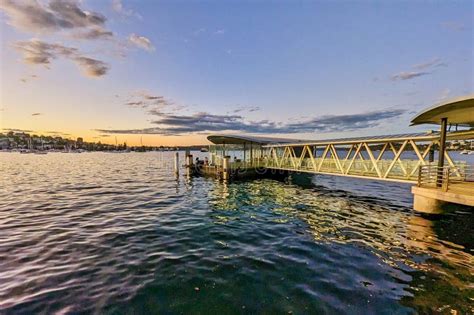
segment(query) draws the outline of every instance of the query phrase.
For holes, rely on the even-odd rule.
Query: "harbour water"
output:
[[[98,152],[77,154],[52,153],[45,155],[0,153],[0,313],[31,314],[101,313],[230,314],[241,313],[292,314],[403,314],[420,313],[465,314],[474,312],[474,216],[468,209],[460,207],[455,213],[437,217],[425,217],[413,212],[410,185],[332,177],[316,176],[299,184],[299,178],[283,181],[263,179],[227,183],[210,178],[185,176],[184,169],[176,179],[172,166],[172,153],[162,152],[115,154]]]

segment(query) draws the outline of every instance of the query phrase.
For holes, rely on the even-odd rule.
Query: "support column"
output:
[[[441,121],[440,135],[439,152],[438,161],[437,182],[437,187],[441,187],[442,185],[443,175],[443,171],[445,156],[446,142],[447,122],[448,122],[447,118],[442,118]]]
[[[177,176],[179,173],[179,152],[175,152],[174,165],[174,171]]]
[[[254,160],[253,153],[253,147],[251,142],[250,145],[250,162],[252,166],[254,163],[253,158]]]
[[[216,165],[216,160],[215,156],[216,158],[216,153],[211,153],[210,156],[210,164],[212,165]]]
[[[193,167],[193,155],[188,153],[186,156],[186,164],[185,162],[186,167],[191,168]]]
[[[229,178],[230,174],[230,156],[224,156],[223,163],[223,179],[226,180]]]
[[[193,174],[194,174],[195,170],[193,166],[193,155],[191,154],[187,154],[185,160],[186,170],[186,174],[189,176]]]

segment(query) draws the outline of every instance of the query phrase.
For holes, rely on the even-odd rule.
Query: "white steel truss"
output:
[[[418,167],[436,163],[436,161],[428,161],[429,154],[439,143],[439,139],[421,139],[408,137],[397,139],[382,139],[375,141],[354,140],[354,141],[314,143],[302,144],[298,143],[288,144],[267,145],[264,147],[266,153],[263,167],[293,171],[367,178],[405,182],[417,182]],[[448,165],[454,167],[455,163],[446,150],[444,154]],[[322,152],[321,156],[317,156],[317,152]]]

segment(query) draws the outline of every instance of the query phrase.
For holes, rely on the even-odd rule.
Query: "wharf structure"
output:
[[[290,139],[256,137],[237,135],[209,135],[208,140],[213,143],[209,150],[209,158],[204,165],[192,167],[206,175],[211,175],[226,179],[263,176],[269,173],[276,174],[301,173],[320,174],[409,183],[413,184],[414,210],[429,213],[441,213],[452,203],[474,207],[474,167],[466,162],[453,160],[450,153],[446,148],[446,142],[453,140],[474,140],[474,96],[458,98],[435,106],[423,111],[412,120],[412,125],[425,124],[440,124],[440,130],[423,133],[418,133],[309,141]],[[192,156],[188,156],[187,165],[192,166]],[[447,129],[454,127],[455,132]]]

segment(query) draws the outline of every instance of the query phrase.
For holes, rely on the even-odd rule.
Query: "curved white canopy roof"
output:
[[[428,124],[440,124],[442,118],[447,118],[449,124],[457,124],[463,126],[474,126],[474,95],[470,95],[468,96],[458,97],[431,107],[426,109],[415,116],[411,121],[411,125]]]

